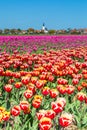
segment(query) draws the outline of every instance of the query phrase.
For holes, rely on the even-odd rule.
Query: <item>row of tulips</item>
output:
[[[40,48],[39,51],[42,52],[44,50],[48,51],[48,50],[52,49],[56,49],[56,50],[58,49],[71,48],[75,47],[74,48],[81,46],[87,46],[87,36],[83,35],[85,36],[82,35],[81,37],[81,35],[77,36],[73,35],[73,36],[68,35],[70,36],[0,36],[0,50],[3,51],[3,50],[6,51],[11,52],[18,49],[19,50],[22,52],[27,52],[31,53],[32,52],[36,52],[36,50],[38,54],[39,53],[38,50],[38,48]]]

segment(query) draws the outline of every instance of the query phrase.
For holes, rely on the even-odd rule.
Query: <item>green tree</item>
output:
[[[0,34],[4,33],[2,32],[4,31],[0,29]]]
[[[67,28],[66,32],[69,33],[71,33],[72,28],[71,30],[71,28]]]
[[[17,30],[16,29],[12,29],[11,28],[10,33],[14,35],[17,34]]]
[[[33,34],[35,30],[32,28],[30,28],[27,30],[28,34]]]
[[[56,32],[57,31],[52,29],[47,32],[50,34],[55,34]]]
[[[10,30],[8,29],[4,29],[4,34],[9,34],[10,32]]]

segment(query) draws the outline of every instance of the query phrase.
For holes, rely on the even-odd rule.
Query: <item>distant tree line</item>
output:
[[[44,34],[46,33],[43,31],[45,30],[37,30],[33,28],[30,28],[26,30],[23,30],[19,28],[17,29],[9,29],[7,28],[3,30],[1,28],[0,31],[0,35],[27,35],[40,34]],[[78,34],[76,35],[81,34],[87,34],[87,29],[73,29],[69,28],[65,30],[66,29],[63,29],[58,30],[52,29],[48,30],[48,32],[46,34],[55,35],[60,34]]]

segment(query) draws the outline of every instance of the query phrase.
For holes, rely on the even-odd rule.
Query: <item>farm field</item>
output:
[[[75,36],[68,35],[66,36],[0,36],[0,130],[58,130],[87,130],[87,37],[86,35],[82,36],[83,35]]]

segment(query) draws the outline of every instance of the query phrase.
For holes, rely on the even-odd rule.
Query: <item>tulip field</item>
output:
[[[76,35],[70,36],[65,36],[0,36],[0,130],[87,130],[87,35],[82,36],[81,35],[75,36]]]

